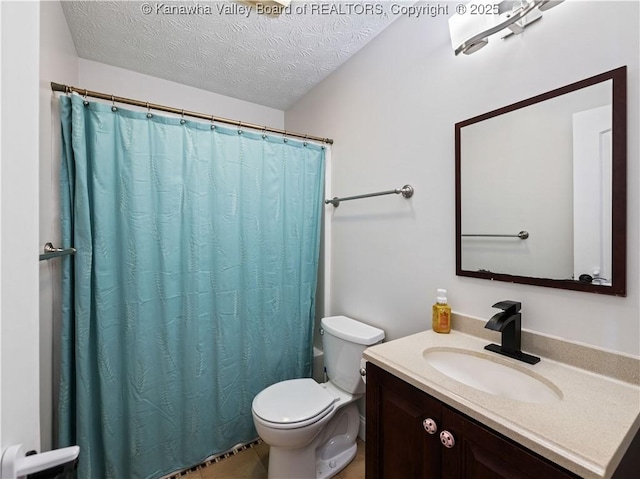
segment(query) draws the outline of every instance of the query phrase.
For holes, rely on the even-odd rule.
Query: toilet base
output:
[[[359,411],[354,401],[339,408],[323,429],[309,445],[298,448],[279,447],[270,445],[268,473],[268,479],[328,479],[336,475],[350,463],[357,453],[356,439],[359,428]]]
[[[353,459],[357,453],[357,445],[353,444],[349,449],[338,454],[334,457],[326,460],[318,459],[316,462],[316,479],[328,479],[333,477],[345,468]]]

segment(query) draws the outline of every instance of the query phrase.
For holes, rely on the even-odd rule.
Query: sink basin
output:
[[[423,353],[423,357],[429,365],[450,378],[469,386],[496,396],[532,403],[548,403],[561,400],[563,396],[561,391],[552,383],[541,376],[527,369],[508,363],[502,359],[478,352],[468,350],[452,348],[428,348]]]

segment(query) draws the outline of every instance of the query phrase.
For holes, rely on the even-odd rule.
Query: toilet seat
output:
[[[328,415],[334,408],[335,398],[311,378],[303,378],[284,381],[271,385],[259,393],[253,400],[252,408],[255,415],[269,426],[278,429],[289,429],[300,428],[316,422]]]

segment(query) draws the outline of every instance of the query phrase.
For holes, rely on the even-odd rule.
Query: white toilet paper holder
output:
[[[22,444],[10,446],[2,455],[0,473],[0,479],[20,479],[24,478],[29,474],[35,473],[73,461],[79,456],[80,449],[77,445],[45,452],[38,454],[26,456]]]

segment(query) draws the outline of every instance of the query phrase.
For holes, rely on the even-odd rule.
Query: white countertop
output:
[[[484,350],[487,340],[452,330],[450,334],[439,334],[429,330],[368,348],[364,353],[364,358],[454,408],[565,468],[585,478],[610,479],[640,425],[640,388],[636,385],[542,357],[539,363],[532,365]],[[428,364],[423,355],[424,350],[435,347],[458,348],[496,357],[496,362],[512,364],[519,370],[544,379],[557,387],[563,395],[561,400],[545,404],[524,402],[492,395],[451,379]]]

